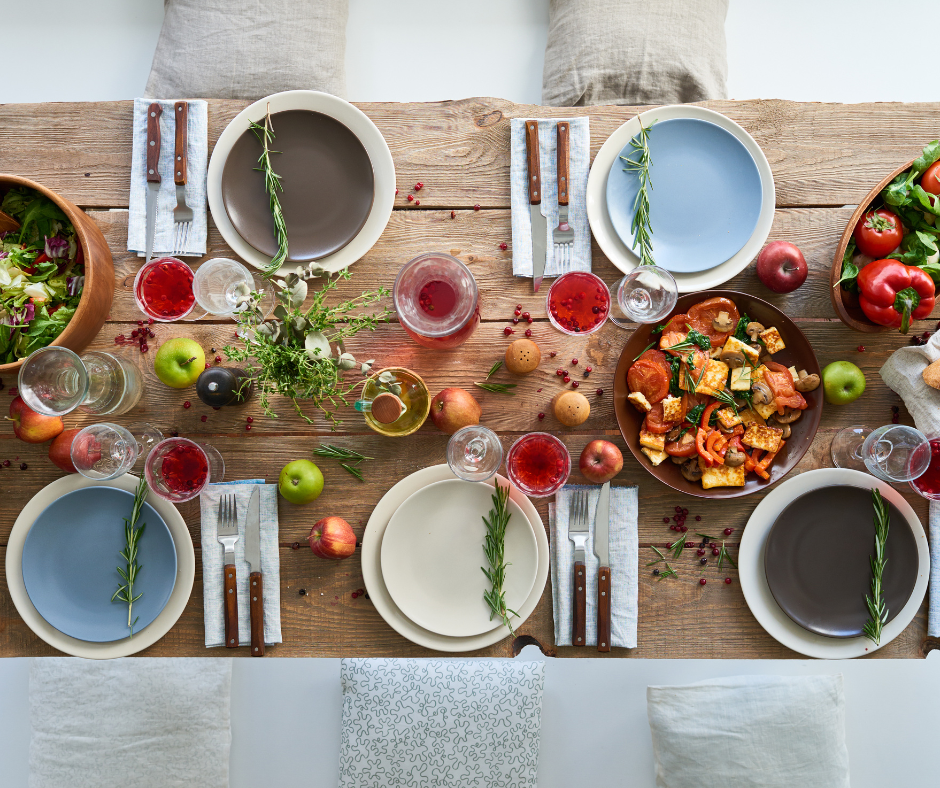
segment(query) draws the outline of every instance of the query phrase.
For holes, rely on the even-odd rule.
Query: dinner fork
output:
[[[556,148],[557,162],[558,227],[553,230],[554,256],[557,265],[566,272],[570,269],[574,232],[568,222],[569,184],[569,146],[570,128],[568,122],[558,122],[557,127],[557,144]]]
[[[218,540],[224,547],[223,557],[225,644],[227,648],[236,648],[239,643],[239,632],[235,558],[234,547],[239,538],[236,501],[234,494],[220,495],[217,535]]]
[[[173,254],[179,256],[185,253],[188,237],[191,230],[194,212],[186,203],[187,162],[187,155],[188,137],[187,133],[188,117],[188,102],[175,102],[175,141],[174,164],[174,182],[176,186],[177,204],[173,212],[174,220],[174,250]]]
[[[588,496],[586,491],[580,490],[573,492],[570,504],[568,533],[569,539],[575,544],[573,576],[572,625],[572,645],[577,646],[584,646],[586,642],[586,574],[585,555],[586,543],[589,535]]]

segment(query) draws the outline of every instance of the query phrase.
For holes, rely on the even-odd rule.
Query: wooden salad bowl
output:
[[[38,183],[20,176],[0,174],[0,196],[13,186],[23,186],[33,189],[47,197],[59,206],[73,225],[84,255],[85,267],[85,282],[79,304],[71,320],[63,331],[50,345],[63,346],[79,354],[90,344],[100,331],[109,314],[115,286],[115,278],[112,255],[103,235],[93,220],[73,203]],[[23,361],[0,364],[0,375],[16,373]]]
[[[893,328],[875,324],[866,317],[859,304],[857,294],[842,289],[841,285],[835,286],[842,274],[843,256],[858,222],[887,185],[896,177],[910,168],[914,164],[912,160],[888,175],[869,192],[853,213],[841,237],[835,253],[830,276],[830,296],[833,307],[842,322],[854,330],[870,333],[898,330]]]

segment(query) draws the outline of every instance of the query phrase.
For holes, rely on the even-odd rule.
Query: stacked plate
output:
[[[631,141],[645,128],[654,127],[649,135],[651,190],[649,196],[654,260],[674,275],[680,292],[693,292],[717,287],[742,271],[759,252],[770,232],[774,217],[775,193],[771,168],[759,146],[743,128],[719,113],[700,107],[684,105],[652,109],[628,121],[611,135],[594,158],[587,186],[587,210],[592,233],[606,256],[626,274],[640,263],[633,247],[632,221],[639,180],[620,157],[638,159]]]
[[[209,209],[225,241],[240,257],[258,268],[266,267],[278,249],[263,173],[257,169],[263,146],[251,124],[262,123],[270,110],[273,135],[270,160],[283,188],[279,196],[287,228],[289,251],[286,267],[315,263],[331,273],[343,269],[362,257],[380,237],[392,213],[395,189],[395,170],[388,144],[373,122],[356,107],[332,95],[314,91],[296,90],[274,94],[247,107],[230,122],[216,144],[208,167],[207,186]]]
[[[146,523],[138,544],[140,570],[134,585],[134,616],[133,638],[129,637],[127,604],[111,599],[121,580],[116,567],[126,565],[120,554],[125,545],[124,519],[130,516],[138,479],[129,475],[105,482],[95,482],[75,474],[61,478],[42,489],[23,509],[12,528],[6,558],[6,573],[11,598],[23,620],[41,639],[63,652],[87,658],[114,658],[136,653],[162,638],[178,620],[190,598],[195,572],[194,550],[185,522],[173,505],[154,496],[142,508],[138,524]]]
[[[492,617],[482,595],[491,587],[481,568],[489,566],[482,547],[486,530],[483,519],[491,510],[494,482],[474,483],[458,480],[445,464],[420,470],[393,486],[375,507],[362,539],[363,577],[372,602],[387,623],[400,634],[421,646],[450,653],[482,649],[503,640],[509,633],[500,620]],[[506,577],[505,590],[507,606],[518,613],[512,624],[517,629],[534,610],[543,592],[549,573],[549,547],[545,529],[534,505],[511,486],[505,544]],[[509,483],[501,477],[496,477],[502,486]]]

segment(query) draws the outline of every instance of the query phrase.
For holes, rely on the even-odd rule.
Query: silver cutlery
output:
[[[566,271],[570,270],[574,233],[568,221],[569,183],[569,146],[570,128],[568,122],[558,122],[557,127],[557,181],[558,203],[558,225],[553,231],[554,258],[561,268]]]
[[[187,160],[188,137],[187,133],[188,125],[188,102],[176,102],[174,106],[175,112],[175,143],[174,166],[174,181],[176,188],[177,204],[173,212],[174,220],[174,254],[178,256],[184,254],[193,219],[193,212],[186,202]]]
[[[584,646],[586,642],[586,576],[585,553],[586,543],[589,535],[588,498],[586,491],[574,491],[570,504],[568,536],[575,546],[574,554],[572,614],[572,645],[577,646]]]
[[[264,656],[264,629],[263,584],[260,551],[260,499],[259,488],[255,485],[250,498],[246,516],[245,539],[245,559],[250,564],[249,584],[251,647],[251,656]]]
[[[236,503],[234,494],[220,495],[218,523],[218,541],[224,546],[223,561],[223,575],[225,643],[227,648],[236,648],[239,644],[239,630],[235,558],[234,547],[239,538]]]
[[[154,102],[148,107],[147,124],[147,149],[146,153],[147,183],[148,190],[146,201],[146,263],[150,262],[153,253],[157,204],[161,181],[159,170],[159,161],[161,145],[160,117],[162,113],[162,108],[158,102]]]
[[[538,292],[544,273],[547,250],[547,221],[541,212],[541,200],[542,194],[540,168],[540,151],[538,133],[538,121],[529,119],[526,123],[526,135],[528,190],[530,206],[532,246],[533,291]]]
[[[599,561],[597,584],[597,651],[602,652],[610,652],[611,611],[611,571],[609,565],[609,512],[610,482],[608,481],[601,488],[595,513],[594,530],[594,552]]]

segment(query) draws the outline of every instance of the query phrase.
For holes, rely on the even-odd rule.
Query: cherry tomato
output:
[[[864,215],[855,228],[854,237],[859,251],[876,259],[884,258],[899,246],[903,237],[902,225],[898,216],[885,208],[881,208],[875,211],[870,211]]]
[[[643,359],[635,362],[630,368],[627,375],[627,381],[630,391],[642,393],[651,404],[659,403],[669,392],[669,376],[661,364],[647,359]]]
[[[730,334],[736,326],[740,316],[735,304],[727,298],[719,297],[714,297],[695,304],[688,312],[692,326],[699,332],[710,338],[712,347],[717,347],[724,344]],[[714,326],[713,322],[721,312],[727,312],[731,322],[732,330],[725,332],[718,331]]]
[[[648,431],[659,434],[665,433],[672,429],[679,422],[675,421],[663,421],[663,407],[661,403],[656,403],[645,417],[645,427]]]
[[[933,163],[921,176],[920,186],[926,191],[932,194],[940,194],[940,161]]]
[[[659,350],[651,348],[642,353],[637,360],[646,359],[661,364],[669,372],[669,367],[666,354]]]
[[[682,457],[689,457],[694,455],[696,451],[695,436],[694,428],[687,432],[677,441],[671,441],[666,443],[665,448],[665,452],[671,456]]]

